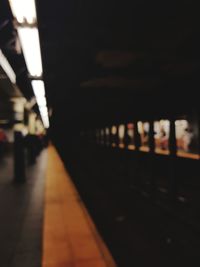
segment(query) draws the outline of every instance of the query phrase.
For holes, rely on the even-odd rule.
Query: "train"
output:
[[[140,226],[136,225],[135,221],[139,221],[146,233],[145,246],[152,258],[143,263],[134,255],[133,264],[138,262],[139,266],[144,266],[148,263],[152,266],[192,266],[199,262],[200,234],[200,184],[199,161],[200,157],[199,144],[199,125],[198,116],[185,116],[178,117],[146,119],[130,120],[109,125],[103,125],[97,128],[82,130],[80,134],[81,141],[80,158],[81,165],[79,174],[73,174],[77,184],[83,192],[83,196],[91,210],[97,218],[97,224],[103,219],[99,217],[91,203],[91,196],[95,197],[92,192],[96,185],[96,193],[100,195],[100,191],[105,191],[115,204],[119,206],[122,214],[130,218],[133,223],[127,237],[128,241],[132,235],[131,247],[137,246],[137,241],[133,241],[137,231],[141,231]],[[111,236],[103,229],[102,233],[110,245],[114,242]],[[113,253],[120,263],[119,251],[114,246]],[[85,172],[84,168],[90,170],[82,176],[80,172]],[[110,226],[109,231],[114,231],[115,226]],[[106,215],[112,214],[112,208]],[[126,249],[130,252],[128,246],[126,242]],[[98,210],[101,215],[105,212]],[[99,225],[106,223],[106,219]],[[123,252],[127,257],[129,253]],[[151,245],[153,239],[155,243]]]

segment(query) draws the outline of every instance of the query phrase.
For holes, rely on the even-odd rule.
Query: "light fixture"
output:
[[[124,136],[125,132],[125,125],[121,124],[120,126],[119,124],[119,138],[121,138],[121,140]]]
[[[39,107],[43,107],[47,105],[46,99],[43,95],[43,97],[36,98],[37,103]]]
[[[42,106],[44,107],[39,107],[40,113],[41,115],[48,116],[48,111],[46,106]]]
[[[41,116],[43,120],[49,120],[48,115],[42,114]]]
[[[0,49],[0,64],[3,69],[10,80],[14,85],[16,82],[16,76],[12,68],[4,55]]]
[[[34,93],[34,95],[37,97],[35,98],[39,98],[45,96],[45,92],[44,83],[42,80],[33,80],[31,81]]]
[[[42,66],[41,54],[40,45],[39,35],[37,27],[37,18],[36,11],[35,0],[9,0],[13,15],[18,23],[17,28],[18,33],[26,64],[29,73],[32,78],[41,78],[43,73]],[[43,123],[45,128],[49,128],[49,121],[47,105],[45,94],[44,82],[41,80],[32,80],[32,85],[34,93],[40,112]]]
[[[111,131],[111,132],[114,136],[117,132],[117,127],[116,126],[112,126]]]
[[[19,27],[17,28],[20,40],[21,45],[23,50],[23,52],[28,70],[30,75],[34,77],[41,77],[42,75],[42,67],[41,56],[39,38],[38,29],[35,27]]]
[[[49,128],[49,120],[48,116],[41,116],[43,124],[45,128]]]
[[[32,24],[36,23],[37,20],[36,13],[35,1],[33,0],[9,0],[10,4],[13,14],[19,24],[24,23]]]

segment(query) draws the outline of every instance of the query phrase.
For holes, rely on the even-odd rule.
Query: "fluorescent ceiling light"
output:
[[[9,0],[12,11],[12,12],[18,23],[27,23],[32,24],[36,22],[37,20],[36,16],[36,12],[35,1],[33,0]]]
[[[44,83],[42,80],[32,80],[32,85],[34,93],[34,95],[37,97],[35,98],[39,98],[45,96],[45,92]]]
[[[13,70],[8,61],[0,49],[0,64],[3,69],[10,80],[14,85],[16,82],[16,76]]]
[[[48,115],[41,115],[42,120],[45,121],[49,121],[49,119]]]
[[[48,110],[46,104],[45,92],[44,83],[42,80],[32,80],[32,85],[33,89],[36,99],[37,103],[39,107],[40,113],[43,123],[43,124],[45,128],[49,128],[49,123]]]
[[[31,28],[27,27],[19,27],[17,28],[23,52],[28,70],[31,76],[35,77],[39,77],[42,76],[42,67],[41,56],[39,38],[38,29],[35,27]]]
[[[49,121],[48,121],[44,123],[44,127],[47,129],[48,129],[50,125],[49,126]]]
[[[42,117],[42,120],[45,128],[49,128],[49,121],[48,117]]]
[[[47,116],[45,115],[41,115],[42,119],[45,120],[49,120],[48,114]]]
[[[42,107],[39,107],[39,108],[41,115],[48,116],[48,111],[46,106]]]
[[[43,97],[36,98],[37,103],[39,107],[43,107],[47,105],[46,99],[43,95]]]

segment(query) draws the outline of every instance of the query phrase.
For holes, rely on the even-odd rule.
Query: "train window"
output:
[[[112,126],[111,131],[113,135],[116,135],[117,131],[117,127],[116,126]]]
[[[183,157],[187,157],[195,159],[199,159],[198,142],[198,127],[197,123],[186,120],[176,120],[175,122],[176,136],[177,152],[177,156]]]
[[[111,143],[112,147],[115,147],[116,145],[115,140],[114,142],[115,138],[115,137],[117,133],[117,126],[112,126],[111,130],[112,138],[112,145]]]
[[[170,128],[170,124],[169,120],[162,120],[158,121],[155,121],[154,124],[154,129],[155,135],[154,133],[155,147],[155,152],[159,154],[164,154],[168,155],[169,153],[169,138]]]
[[[121,124],[120,126],[119,124],[119,134],[118,132],[119,138],[119,146],[120,148],[124,148],[125,147],[124,143],[125,131],[125,125]]]
[[[150,151],[149,150],[149,132],[150,126],[149,122],[144,122],[140,121],[137,123],[138,131],[138,132],[140,136],[140,142],[141,144],[139,150],[146,152]]]
[[[101,140],[101,144],[104,144],[104,129],[101,129],[100,132]]]
[[[105,129],[106,141],[106,145],[109,146],[110,140],[109,136],[110,138],[110,130],[107,126]]]
[[[129,138],[128,147],[128,149],[133,150],[135,149],[134,133],[134,124],[132,123],[128,123],[127,126],[127,134]]]
[[[106,126],[105,131],[106,135],[109,135],[109,128],[107,127]]]

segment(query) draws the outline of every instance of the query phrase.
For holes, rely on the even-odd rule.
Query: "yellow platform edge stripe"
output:
[[[98,232],[88,212],[63,164],[55,148],[51,145],[48,149],[48,162],[46,179],[45,194],[44,231],[43,240],[43,254],[42,267],[103,267],[116,267],[116,264],[112,256],[105,243]],[[86,248],[88,246],[88,251],[83,249],[84,240],[79,241],[79,235],[87,238]],[[74,227],[73,223],[77,224],[77,221],[73,221],[73,216],[79,218],[78,229]],[[72,213],[71,219],[67,213]],[[87,227],[87,229],[81,229],[81,227]],[[86,257],[82,252],[86,252]],[[97,249],[99,252],[95,253]],[[73,233],[69,232],[72,230]],[[76,246],[76,241],[77,243],[77,249]],[[92,255],[94,252],[95,256]],[[89,254],[91,250],[91,255]]]

